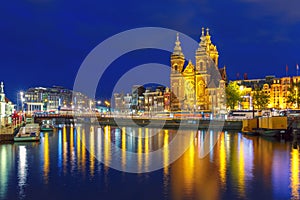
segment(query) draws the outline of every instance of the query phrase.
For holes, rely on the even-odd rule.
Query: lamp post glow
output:
[[[105,103],[105,104],[108,108],[110,115],[111,113],[110,106],[110,102],[108,101],[103,102]]]
[[[24,93],[22,90],[20,93],[21,107],[22,113],[24,109],[24,104],[25,98],[24,97]]]

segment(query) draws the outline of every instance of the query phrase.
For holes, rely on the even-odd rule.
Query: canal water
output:
[[[26,143],[0,144],[0,199],[156,199],[203,199],[207,200],[222,199],[300,199],[299,146],[293,145],[291,141],[243,135],[236,132],[217,132],[200,130],[195,133],[187,131],[185,139],[189,141],[189,145],[185,152],[175,161],[171,163],[172,157],[176,152],[170,148],[178,134],[175,130],[162,130],[146,128],[136,128],[124,127],[120,129],[112,127],[82,126],[75,127],[65,126],[52,132],[45,132],[41,134],[41,141],[37,143]],[[163,148],[161,156],[156,162],[161,162],[162,168],[155,171],[151,171],[154,162],[150,152],[156,152]],[[128,169],[135,169],[137,173],[127,173]],[[209,150],[203,154],[205,143]],[[135,153],[133,157],[125,152]],[[114,148],[122,149],[118,153]],[[151,172],[141,173],[147,171]]]

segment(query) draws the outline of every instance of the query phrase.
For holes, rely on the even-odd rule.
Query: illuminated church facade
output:
[[[226,110],[225,93],[225,85],[227,80],[225,67],[220,69],[218,67],[218,62],[219,54],[216,46],[212,42],[208,27],[206,30],[206,34],[204,28],[202,28],[202,34],[200,38],[200,42],[195,54],[195,65],[190,60],[185,67],[185,57],[181,47],[178,33],[175,45],[174,50],[171,56],[170,88],[171,90],[171,110],[176,111],[208,111],[216,113],[221,113]]]

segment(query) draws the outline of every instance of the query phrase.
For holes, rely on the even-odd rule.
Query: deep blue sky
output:
[[[299,57],[300,43],[300,2],[296,0],[285,1],[279,0],[230,0],[224,1],[218,0],[175,0],[129,1],[101,1],[97,0],[81,1],[59,0],[20,0],[18,1],[2,1],[0,9],[0,58],[1,74],[0,79],[5,82],[5,88],[7,95],[12,101],[16,101],[16,92],[34,86],[45,86],[60,85],[71,89],[77,72],[83,60],[94,47],[107,38],[122,31],[134,28],[148,26],[163,27],[177,30],[186,34],[198,41],[202,26],[210,28],[213,42],[218,48],[220,56],[220,67],[226,65],[229,79],[235,79],[237,74],[247,73],[249,78],[261,78],[268,75],[284,76],[286,63],[289,67],[289,75],[296,75],[296,63],[300,61]],[[119,77],[119,70],[124,72],[134,65],[152,62],[169,63],[169,53],[153,51],[148,53],[152,56],[139,56],[139,51],[114,62],[115,67],[109,71],[115,74],[114,76],[108,74],[106,78],[107,87],[97,94],[107,97],[115,81],[112,77]]]

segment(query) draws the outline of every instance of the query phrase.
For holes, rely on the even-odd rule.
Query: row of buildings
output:
[[[20,93],[21,104],[22,110],[28,113],[39,112],[57,112],[65,110],[66,111],[70,110],[75,110],[80,112],[91,111],[95,106],[95,102],[94,100],[79,92],[75,92],[71,90],[64,88],[60,86],[55,86],[51,87],[38,87],[30,88],[26,91]]]
[[[176,38],[174,50],[171,55],[170,62],[171,66],[170,75],[170,87],[145,88],[142,86],[133,86],[131,93],[126,94],[126,95],[118,93],[114,94],[115,108],[116,112],[130,112],[134,113],[139,111],[144,112],[179,111],[191,111],[195,112],[200,111],[209,111],[221,114],[226,112],[225,90],[227,79],[226,68],[218,68],[218,62],[219,54],[216,46],[212,43],[209,29],[202,28],[202,32],[199,45],[195,53],[195,64],[193,64],[191,60],[187,62],[183,52],[178,33]]]
[[[155,113],[160,112],[168,111],[170,108],[170,96],[171,96],[169,88],[166,88],[162,86],[145,88],[144,86],[140,85],[134,85],[132,88],[132,92],[127,94],[117,93],[114,94],[114,100],[115,104],[114,108],[114,112],[119,113],[124,113],[124,114],[128,113],[137,114],[141,112]]]
[[[300,80],[300,76],[284,77],[278,78],[274,76],[267,76],[261,79],[239,80],[234,81],[240,86],[240,92],[243,99],[237,107],[237,109],[252,109],[253,104],[251,102],[255,89],[262,91],[269,96],[269,102],[267,106],[268,108],[283,109],[291,109],[299,107],[299,99],[300,95],[298,96]],[[288,101],[290,95],[294,95],[295,101],[294,103]]]

